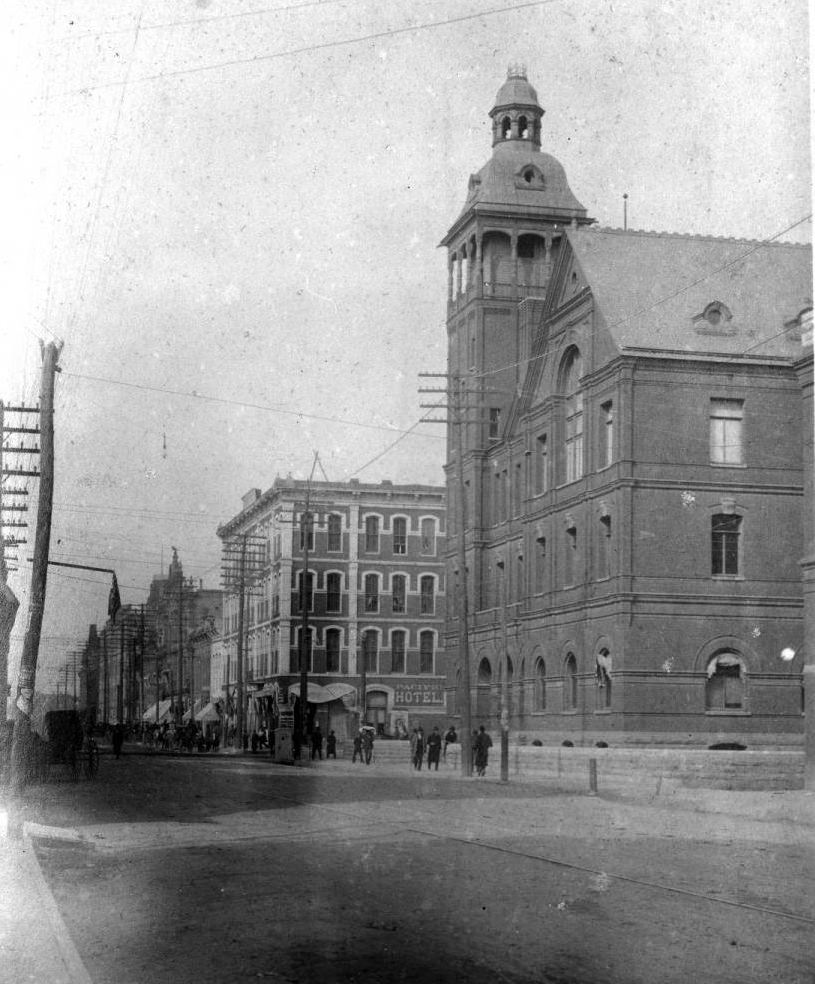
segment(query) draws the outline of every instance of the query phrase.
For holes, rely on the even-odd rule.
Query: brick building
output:
[[[229,711],[235,714],[240,586],[237,567],[244,563],[244,665],[247,728],[275,725],[278,706],[299,698],[301,641],[304,601],[307,607],[307,635],[304,647],[308,676],[308,722],[345,738],[358,724],[363,713],[382,735],[397,736],[419,720],[428,726],[444,723],[444,664],[440,643],[445,614],[444,552],[445,490],[434,486],[316,482],[277,479],[268,491],[252,490],[243,497],[243,510],[217,530],[230,559],[223,613],[224,678],[221,684]],[[310,531],[303,523],[307,513],[312,515]]]
[[[734,739],[751,745],[801,740],[802,718],[801,680],[803,513],[802,392],[795,364],[801,355],[801,329],[812,307],[810,246],[595,228],[569,187],[561,164],[540,150],[542,110],[523,70],[511,70],[493,109],[493,157],[470,181],[466,205],[443,241],[449,256],[448,334],[452,405],[461,407],[462,461],[458,461],[456,424],[449,430],[447,471],[451,506],[447,569],[455,571],[462,516],[460,488],[466,496],[466,546],[471,622],[469,665],[475,722],[496,723],[502,679],[507,681],[511,729],[530,740],[711,742]],[[451,608],[444,637],[448,654],[461,652],[459,613]],[[448,687],[461,699],[461,663],[449,657]]]

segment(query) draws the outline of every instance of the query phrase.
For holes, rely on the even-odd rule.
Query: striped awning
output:
[[[308,703],[326,703],[342,699],[348,695],[356,693],[356,688],[347,683],[332,683],[325,685],[320,685],[309,681],[306,699]],[[300,697],[300,683],[295,683],[288,688],[290,696]]]

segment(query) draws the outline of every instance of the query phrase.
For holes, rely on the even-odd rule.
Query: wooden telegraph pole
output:
[[[44,610],[52,514],[54,475],[54,396],[55,380],[62,343],[52,343],[41,345],[43,362],[41,376],[40,405],[40,438],[41,458],[37,521],[29,603],[29,616],[21,657],[17,688],[16,707],[11,753],[11,779],[14,788],[20,788],[27,781],[33,762],[33,740],[32,721],[38,654]]]

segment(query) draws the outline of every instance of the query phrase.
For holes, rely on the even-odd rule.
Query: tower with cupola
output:
[[[489,113],[492,123],[492,156],[486,164],[470,177],[465,205],[441,243],[448,250],[448,373],[466,381],[467,422],[465,444],[468,451],[484,448],[502,436],[515,393],[521,384],[530,352],[532,328],[539,314],[566,227],[593,223],[570,189],[564,169],[553,156],[540,150],[544,111],[522,65],[511,66]]]

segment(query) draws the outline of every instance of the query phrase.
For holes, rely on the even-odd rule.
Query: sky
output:
[[[523,63],[545,109],[541,148],[562,161],[575,195],[601,225],[622,226],[622,195],[627,192],[629,228],[809,242],[811,209],[808,8],[804,0],[544,0],[537,2],[346,0],[178,0],[54,0],[9,5],[0,55],[6,133],[0,148],[0,241],[5,315],[0,340],[0,400],[38,402],[41,339],[64,341],[56,387],[56,470],[51,558],[116,569],[124,603],[141,603],[176,546],[186,575],[217,587],[220,567],[216,527],[236,513],[248,488],[268,488],[277,476],[308,477],[319,454],[318,478],[443,484],[444,428],[422,423],[419,372],[445,370],[446,256],[437,246],[463,206],[468,180],[491,156],[490,107],[511,63]],[[107,576],[50,568],[40,658],[40,686],[46,688],[71,650],[106,616]],[[29,539],[8,582],[21,600],[9,664],[16,672],[26,619],[37,484],[33,481]]]

